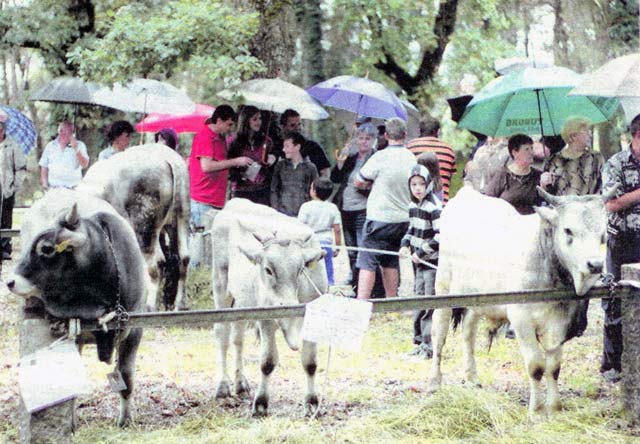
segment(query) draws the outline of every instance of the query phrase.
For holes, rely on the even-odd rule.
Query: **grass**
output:
[[[282,336],[278,335],[280,362],[271,379],[271,415],[261,420],[250,416],[250,398],[215,401],[216,361],[211,328],[189,330],[173,328],[146,331],[138,356],[135,425],[126,431],[116,428],[117,397],[106,390],[105,375],[111,368],[96,361],[94,347],[88,346],[82,355],[94,385],[92,393],[79,399],[78,428],[73,441],[78,444],[115,443],[149,444],[196,443],[229,444],[234,443],[338,443],[342,444],[413,443],[496,443],[501,444],[640,443],[638,431],[628,427],[620,411],[618,388],[602,381],[597,372],[601,343],[601,309],[592,303],[589,327],[585,336],[567,343],[560,384],[564,410],[554,416],[531,421],[527,413],[528,390],[516,341],[497,340],[488,354],[482,337],[478,342],[478,372],[485,387],[477,388],[462,384],[461,338],[459,332],[450,335],[443,362],[444,386],[434,394],[429,394],[427,381],[431,362],[410,357],[411,313],[376,314],[373,318],[361,351],[354,353],[331,349],[330,367],[327,371],[329,348],[319,346],[317,384],[321,398],[321,413],[317,419],[304,418],[302,411],[305,381],[298,354],[287,348]],[[0,442],[18,442],[15,411],[17,404],[16,380],[17,338],[14,320],[7,316],[0,319],[9,336],[0,347],[0,415]],[[210,308],[211,304],[208,270],[200,270],[190,276],[188,284],[192,308]],[[254,335],[248,334],[245,343],[245,374],[255,390],[259,380],[259,348]],[[15,301],[2,292],[0,301],[5,307],[15,308]]]

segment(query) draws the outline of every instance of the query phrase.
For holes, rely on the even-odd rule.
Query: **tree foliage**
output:
[[[147,77],[152,76],[169,77],[193,57],[205,64],[209,76],[220,79],[237,78],[262,69],[261,61],[249,54],[248,43],[254,34],[257,24],[257,15],[253,13],[244,13],[217,1],[182,0],[169,3],[158,9],[152,9],[143,5],[130,5],[110,14],[108,18],[109,28],[103,36],[93,38],[82,47],[76,47],[69,55],[70,60],[77,63],[81,75],[105,82],[125,80],[140,76]]]

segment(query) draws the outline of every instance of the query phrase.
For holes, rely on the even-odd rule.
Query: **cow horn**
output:
[[[551,194],[546,191],[542,188],[542,187],[538,186],[536,188],[541,197],[543,197],[545,201],[552,205],[558,205],[560,201],[558,197]]]
[[[613,187],[601,195],[604,202],[606,202],[616,197],[617,191],[618,191],[620,187],[620,183],[616,183]]]
[[[79,220],[78,216],[77,203],[74,203],[72,207],[67,214],[66,213],[65,220],[66,224],[72,227],[76,226],[77,225]]]
[[[325,250],[321,248],[307,248],[302,251],[304,261],[306,266],[308,266],[312,263],[318,261],[323,258],[326,254]]]

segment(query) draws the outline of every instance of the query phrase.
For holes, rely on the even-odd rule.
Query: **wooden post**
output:
[[[635,289],[621,299],[623,342],[622,365],[622,378],[621,385],[623,405],[632,423],[640,423],[640,321],[640,289]],[[621,275],[622,279],[640,283],[640,264],[628,264],[622,266]]]
[[[71,444],[73,431],[75,406],[74,400],[70,400],[49,408],[33,413],[29,413],[21,400],[19,408],[19,432],[21,444],[46,444],[50,443],[65,444]],[[53,335],[50,329],[50,323],[44,319],[44,310],[40,302],[34,306],[31,299],[28,304],[24,304],[21,308],[20,337],[20,356],[26,356],[41,348],[48,346],[58,338]]]

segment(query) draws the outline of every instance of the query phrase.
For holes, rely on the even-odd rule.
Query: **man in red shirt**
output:
[[[456,173],[455,153],[449,144],[440,140],[439,138],[440,122],[436,119],[431,117],[427,117],[420,120],[419,127],[421,136],[408,142],[407,147],[416,157],[425,152],[434,152],[438,158],[440,173],[443,185],[444,197],[444,204],[448,201],[451,177]]]
[[[233,129],[237,116],[233,108],[228,105],[220,105],[215,110],[210,118],[205,122],[206,126],[195,135],[189,160],[190,189],[191,199],[191,211],[190,224],[192,228],[203,227],[201,220],[203,214],[211,209],[219,210],[224,206],[226,197],[228,177],[228,169],[232,167],[242,167],[250,165],[254,161],[250,158],[243,156],[227,160],[227,146],[225,138]]]

